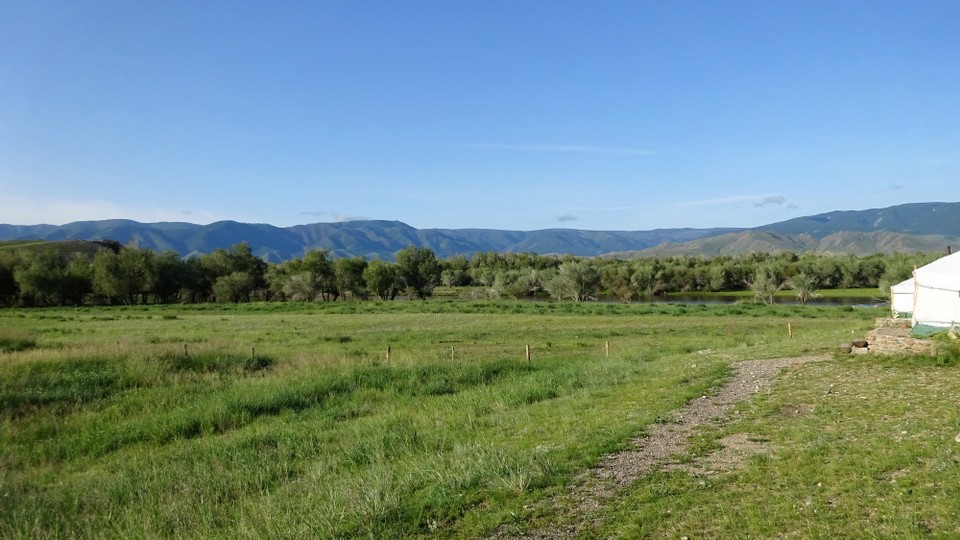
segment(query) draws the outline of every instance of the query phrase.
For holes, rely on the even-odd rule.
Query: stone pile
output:
[[[844,344],[840,346],[840,351],[844,353],[864,354],[868,353],[879,354],[933,354],[933,343],[929,340],[918,339],[911,336],[910,320],[887,318],[878,318],[875,324],[875,329],[868,333],[866,340],[855,340],[849,345]]]
[[[866,354],[870,352],[869,342],[866,340],[854,340],[847,344],[841,344],[839,347],[841,353],[848,354]]]

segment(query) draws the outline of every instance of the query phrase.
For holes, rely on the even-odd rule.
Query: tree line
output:
[[[465,296],[478,299],[517,298],[539,296],[560,300],[585,301],[604,296],[627,302],[646,296],[677,292],[710,292],[751,290],[759,301],[772,301],[773,292],[787,286],[796,291],[799,301],[804,301],[821,289],[846,288],[886,288],[910,276],[912,269],[940,257],[936,254],[876,254],[867,256],[783,253],[757,253],[713,257],[687,256],[625,260],[516,253],[483,252],[440,260],[430,248],[409,247],[397,252],[395,263],[358,257],[333,259],[323,250],[311,250],[302,257],[271,265],[253,254],[246,242],[186,260],[173,251],[157,252],[114,244],[91,255],[83,252],[8,248],[0,251],[0,306],[117,305],[221,302],[280,301],[394,300],[400,294],[416,300],[431,296],[436,286],[463,287]]]

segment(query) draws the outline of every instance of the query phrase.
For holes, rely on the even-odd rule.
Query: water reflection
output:
[[[738,297],[690,294],[668,295],[646,297],[634,299],[634,303],[714,304],[721,305],[734,304],[740,302],[753,303],[752,297]],[[873,307],[881,306],[887,303],[883,298],[861,296],[859,297],[827,298],[821,297],[808,300],[807,305],[828,306],[850,306]],[[784,305],[795,305],[799,303],[794,297],[776,297],[773,303]],[[606,302],[617,302],[615,298],[600,300]]]

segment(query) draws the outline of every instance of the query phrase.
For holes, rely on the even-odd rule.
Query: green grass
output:
[[[29,246],[34,246],[39,245],[46,244],[46,242],[42,240],[4,240],[0,242],[0,250],[5,249],[12,249]]]
[[[16,251],[28,253],[36,253],[53,250],[64,256],[69,256],[81,253],[91,257],[106,248],[92,241],[78,240],[45,241],[43,240],[10,240],[8,241],[0,241],[0,252],[5,251]]]
[[[960,389],[960,353],[955,347],[936,356],[877,357],[840,357],[830,362],[812,364],[783,375],[774,391],[741,407],[741,420],[704,435],[701,446],[708,449],[725,434],[744,433],[769,444],[769,450],[746,460],[743,469],[721,475],[697,477],[678,472],[651,475],[632,486],[627,494],[604,511],[603,525],[589,536],[623,538],[674,538],[685,535],[701,538],[956,538],[960,533],[956,501],[960,499],[960,445],[955,439],[960,431],[960,413],[954,400]]]
[[[264,537],[479,537],[523,515],[523,506],[563,490],[572,478],[667,414],[725,379],[730,361],[825,351],[852,334],[861,335],[883,310],[789,306],[669,306],[431,301],[427,302],[216,305],[0,311],[2,335],[31,341],[31,346],[0,352],[0,538],[153,537],[259,538]],[[532,362],[524,360],[525,345],[531,346]]]
[[[7,353],[21,351],[31,349],[36,347],[36,341],[32,339],[19,337],[0,336],[0,352]]]

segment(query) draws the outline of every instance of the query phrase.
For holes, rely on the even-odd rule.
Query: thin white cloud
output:
[[[562,222],[566,222],[575,221],[579,218],[577,216],[566,214],[567,215],[562,215],[557,217],[557,221]]]
[[[4,209],[1,221],[6,224],[25,225],[45,224],[58,225],[79,221],[91,221],[113,219],[128,219],[146,223],[163,222],[179,222],[188,221],[192,223],[206,224],[226,219],[206,210],[179,210],[125,206],[102,200],[77,200],[61,199],[44,196],[28,196],[0,193],[0,208]]]
[[[360,221],[370,220],[370,218],[358,215],[352,215],[337,211],[318,211],[302,211],[298,214],[322,218],[331,218],[337,222]]]
[[[732,204],[736,204],[748,202],[765,201],[771,198],[778,197],[777,195],[763,194],[757,195],[737,195],[719,198],[679,201],[673,205],[685,208],[696,208],[716,206],[723,206]]]
[[[547,144],[527,145],[499,144],[495,143],[480,143],[460,145],[467,148],[516,151],[525,152],[561,153],[601,154],[612,155],[639,156],[648,156],[655,155],[656,152],[646,149],[612,147],[608,147],[585,145],[551,145]]]
[[[334,218],[339,222],[360,221],[368,220],[371,219],[365,216],[355,215],[351,215],[340,213],[336,213],[338,214],[334,214]]]
[[[686,200],[669,202],[665,202],[643,205],[599,207],[581,207],[572,209],[579,212],[607,212],[630,211],[650,211],[656,209],[673,211],[732,205],[752,202],[757,206],[768,199],[783,198],[777,195],[765,194],[753,194],[751,195],[736,195],[718,198]],[[787,202],[784,198],[782,202]]]
[[[782,196],[776,195],[767,196],[762,199],[762,201],[754,203],[754,207],[762,207],[766,206],[775,205],[782,206],[786,202],[786,198]]]

